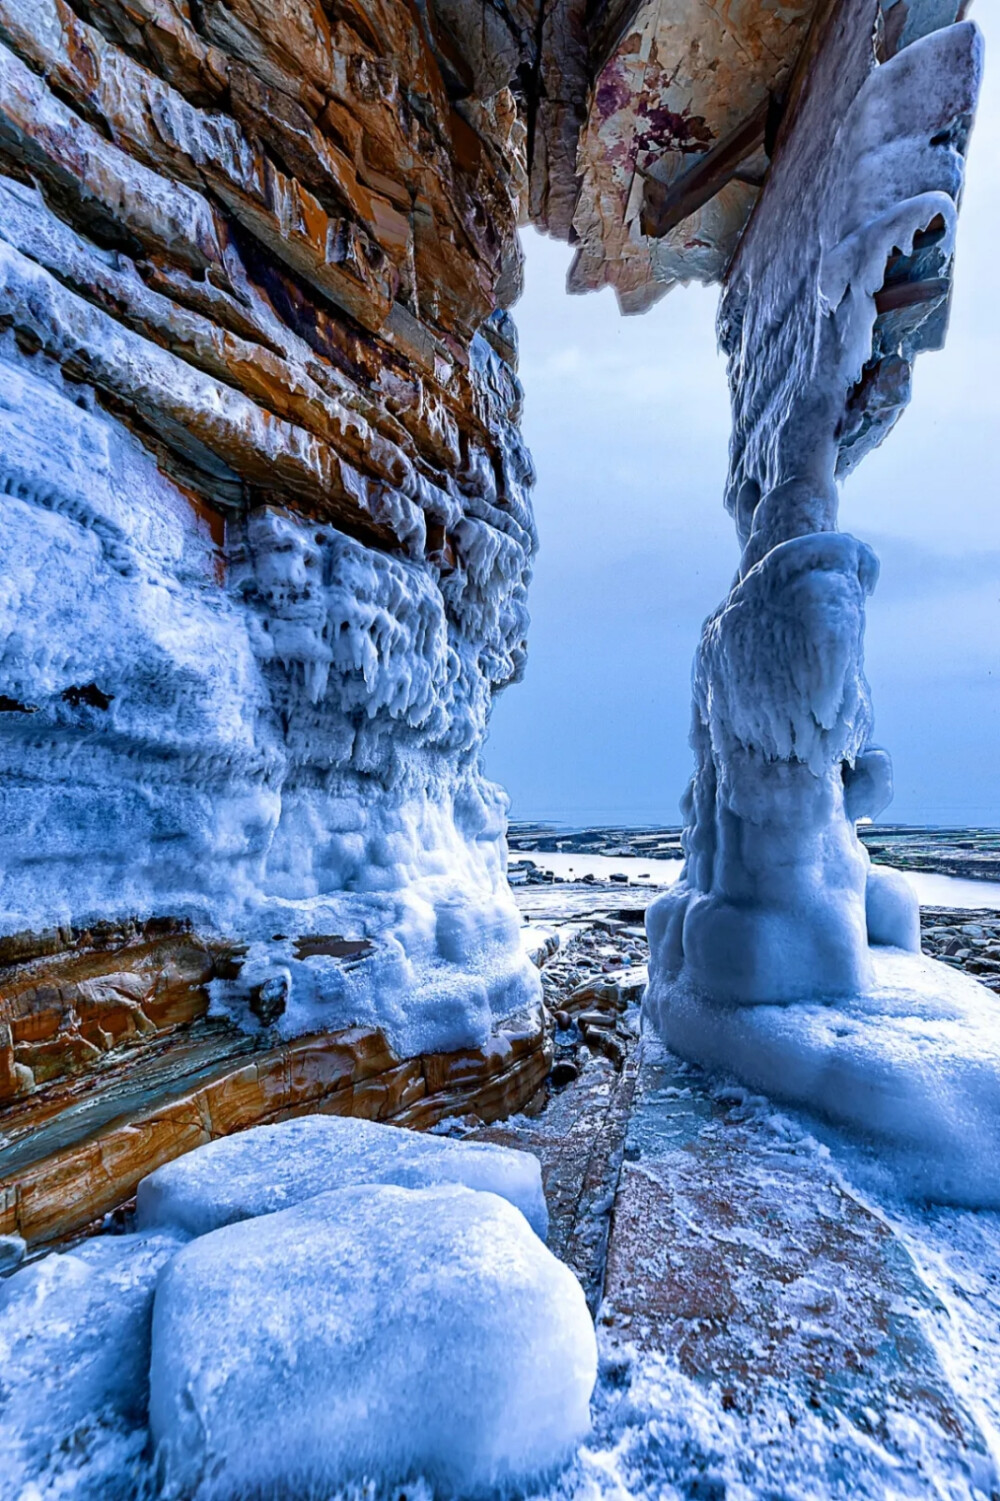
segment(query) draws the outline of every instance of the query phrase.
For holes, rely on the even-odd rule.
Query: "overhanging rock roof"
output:
[[[465,87],[482,95],[507,83],[524,99],[529,131],[530,188],[527,215],[538,227],[577,245],[568,285],[575,293],[613,286],[623,312],[642,312],[678,281],[721,281],[766,178],[770,155],[788,100],[809,58],[810,46],[837,0],[596,0],[543,0],[534,15],[530,6],[434,0],[434,21],[463,57]],[[961,0],[886,0],[871,45],[881,61],[926,33],[957,20],[966,7]]]
[[[624,311],[642,311],[678,280],[714,281],[720,277],[751,211],[767,168],[766,139],[806,36],[816,0],[741,0],[715,9],[698,0],[646,0],[620,35],[594,79],[578,153],[579,194],[572,225],[580,245],[571,271],[570,288],[580,292],[612,284]]]

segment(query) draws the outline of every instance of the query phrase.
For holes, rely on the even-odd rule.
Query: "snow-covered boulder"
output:
[[[589,1431],[589,1398],[596,1376],[596,1342],[583,1293],[573,1274],[548,1251],[517,1210],[498,1196],[454,1185],[415,1190],[368,1185],[318,1195],[291,1209],[225,1227],[192,1242],[176,1257],[159,1282],[154,1308],[150,1419],[167,1496],[226,1498],[258,1493],[309,1494],[364,1475],[386,1484],[423,1474],[439,1490],[465,1495],[524,1480],[558,1465]]]
[[[855,996],[817,997],[782,1005],[723,1005],[681,981],[651,984],[644,1002],[644,1014],[667,1045],[685,1059],[728,1072],[776,1099],[807,1108],[874,1145],[908,1195],[977,1208],[1000,1209],[1000,998],[965,974],[926,957],[895,949],[874,947],[871,951],[876,983]]]
[[[467,1143],[352,1118],[317,1115],[262,1127],[213,1142],[161,1167],[141,1182],[137,1196],[137,1220],[140,1228],[171,1226],[197,1237],[228,1224],[286,1209],[331,1189],[366,1184],[389,1184],[411,1188],[453,1183],[496,1193],[519,1209],[542,1240],[547,1235],[548,1219],[538,1160],[529,1153],[487,1144]]]

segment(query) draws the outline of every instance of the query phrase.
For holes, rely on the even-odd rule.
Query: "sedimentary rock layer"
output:
[[[446,82],[434,33],[405,4],[185,7],[0,3],[0,329],[4,592],[0,604],[0,758],[4,770],[2,931],[9,935],[158,921],[190,926],[209,947],[229,944],[229,968],[211,978],[218,1006],[251,1028],[262,987],[285,1036],[361,1023],[383,1027],[401,1054],[482,1044],[493,1021],[537,996],[503,875],[503,797],[483,779],[478,760],[492,695],[520,675],[524,656],[526,587],[535,544],[509,303],[519,291],[518,209],[525,182],[525,131],[506,75],[477,97]],[[69,988],[33,1043],[19,1015],[5,1051],[7,1091],[23,1093],[69,1064],[82,1069],[104,1045]],[[314,933],[360,944],[355,962],[296,943]]]
[[[483,1048],[399,1059],[379,1030],[357,1028],[306,1036],[275,1046],[273,1037],[252,1040],[221,1024],[203,1023],[139,1052],[106,1060],[99,1072],[24,1099],[4,1111],[5,1142],[0,1154],[0,1234],[18,1234],[34,1246],[78,1233],[130,1199],[141,1179],[159,1166],[200,1145],[251,1126],[316,1112],[355,1116],[424,1130],[448,1116],[467,1114],[487,1122],[515,1113],[537,1092],[550,1068],[552,1049],[540,1010],[503,1023]]]

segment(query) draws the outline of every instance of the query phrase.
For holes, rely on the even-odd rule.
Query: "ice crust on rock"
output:
[[[597,1362],[594,1332],[582,1290],[572,1273],[544,1247],[518,1211],[498,1196],[457,1186],[416,1189],[369,1185],[322,1194],[288,1210],[225,1227],[191,1242],[170,1264],[157,1289],[153,1319],[150,1416],[166,1496],[215,1498],[307,1493],[365,1476],[389,1483],[423,1475],[440,1491],[466,1496],[525,1481],[560,1464],[586,1435]]]
[[[199,1236],[231,1223],[283,1210],[335,1188],[367,1184],[420,1188],[450,1183],[496,1194],[518,1208],[541,1239],[545,1240],[549,1219],[536,1156],[494,1145],[453,1141],[354,1118],[316,1115],[271,1126],[262,1126],[213,1142],[164,1165],[142,1181],[137,1192],[137,1224],[144,1230],[159,1228]]]
[[[505,796],[483,776],[479,757],[493,692],[521,672],[526,624],[525,592],[534,540],[527,494],[533,475],[512,423],[505,424],[512,498],[503,533],[476,516],[474,497],[445,497],[460,553],[446,578],[425,560],[373,550],[330,526],[269,506],[227,523],[227,573],[221,588],[214,540],[185,495],[134,437],[101,408],[89,387],[65,380],[56,361],[79,347],[115,380],[183,389],[196,406],[198,372],[79,300],[10,243],[23,241],[55,267],[86,248],[102,276],[126,274],[52,215],[35,191],[10,182],[0,188],[0,281],[7,297],[35,317],[42,352],[27,358],[9,333],[0,337],[0,475],[5,517],[0,539],[0,789],[0,934],[169,914],[249,945],[247,976],[215,985],[215,1006],[252,1030],[261,1025],[246,1007],[250,988],[273,973],[285,981],[284,1035],[361,1023],[381,1026],[401,1054],[480,1045],[497,1019],[540,999],[538,974],[521,949],[520,921],[505,879]],[[297,952],[296,940],[318,934],[370,941],[357,962]]]
[[[144,1429],[149,1385],[150,1331],[155,1280],[184,1242],[183,1236],[160,1230],[147,1235],[97,1237],[63,1254],[50,1254],[0,1281],[0,1501],[32,1495],[30,1486],[43,1472],[62,1477],[62,1494],[74,1493],[67,1475],[108,1443],[114,1448],[128,1429]],[[105,1495],[120,1494],[109,1479]]]
[[[135,1233],[97,1236],[64,1253],[51,1253],[0,1281],[0,1499],[71,1494],[96,1500],[134,1496],[149,1425],[162,1446],[168,1494],[239,1497],[315,1484],[330,1489],[359,1476],[381,1483],[418,1475],[462,1494],[528,1479],[559,1464],[586,1434],[597,1359],[593,1327],[578,1280],[543,1246],[547,1214],[536,1157],[511,1149],[426,1136],[361,1120],[317,1116],[257,1129],[200,1148],[143,1180]]]

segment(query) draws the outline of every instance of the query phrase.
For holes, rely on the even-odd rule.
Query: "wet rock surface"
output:
[[[483,1048],[399,1059],[379,1030],[359,1028],[300,1038],[283,1045],[270,1033],[253,1040],[225,1023],[208,1018],[163,1037],[138,1058],[122,1052],[98,1074],[65,1081],[12,1104],[0,1116],[0,1235],[20,1235],[36,1249],[77,1234],[129,1202],[140,1180],[157,1167],[205,1143],[250,1127],[318,1111],[428,1129],[449,1116],[472,1114],[481,1122],[512,1114],[535,1094],[550,1069],[551,1045],[540,1009],[507,1021]]]

